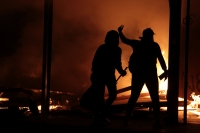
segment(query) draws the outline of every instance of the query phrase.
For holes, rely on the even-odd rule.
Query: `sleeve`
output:
[[[118,47],[117,52],[117,56],[116,60],[117,58],[116,63],[116,67],[117,71],[121,74],[123,71],[122,65],[121,58],[122,51],[120,47]]]
[[[119,32],[119,35],[122,42],[128,45],[129,45],[134,48],[134,46],[136,43],[137,41],[138,43],[138,40],[134,40],[126,38],[122,32]]]
[[[167,67],[163,56],[159,45],[157,43],[157,53],[158,55],[157,56],[161,66],[164,71],[168,70],[167,69]]]

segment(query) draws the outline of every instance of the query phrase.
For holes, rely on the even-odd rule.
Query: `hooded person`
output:
[[[88,90],[88,94],[90,93],[92,94],[92,98],[90,99],[90,103],[92,100],[92,103],[90,107],[93,109],[94,113],[94,119],[93,124],[105,124],[104,118],[105,120],[107,116],[106,117],[109,108],[116,98],[117,94],[116,81],[115,70],[117,70],[122,76],[126,76],[126,72],[122,67],[121,56],[122,52],[121,48],[119,46],[119,36],[118,32],[114,30],[111,30],[107,32],[104,42],[106,42],[105,43],[99,46],[95,53],[92,63],[92,66],[91,71],[92,71],[90,79],[92,84],[90,87],[90,90]],[[104,98],[105,86],[107,86],[108,92],[108,98],[105,102]],[[102,122],[103,120],[103,123],[99,123],[100,121]],[[87,96],[85,96],[86,100]]]
[[[131,91],[131,95],[129,99],[126,112],[124,125],[129,125],[130,121],[130,118],[134,107],[136,103],[144,84],[146,84],[147,87],[152,101],[153,110],[155,119],[154,125],[155,127],[160,126],[159,117],[160,108],[159,101],[159,91],[157,69],[156,65],[158,60],[164,72],[167,73],[167,68],[166,64],[162,55],[162,53],[159,44],[155,42],[153,37],[155,34],[151,28],[147,28],[143,30],[143,36],[138,38],[140,38],[140,40],[126,38],[122,32],[124,26],[122,24],[118,29],[120,37],[123,43],[124,43],[132,47],[133,51],[132,55],[130,56],[129,63],[129,69],[132,75]],[[166,81],[167,75],[167,74],[164,77]]]

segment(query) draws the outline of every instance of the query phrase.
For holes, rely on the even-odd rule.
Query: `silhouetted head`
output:
[[[119,44],[119,36],[118,32],[114,30],[111,30],[107,32],[105,39],[105,43],[113,46],[118,46]]]
[[[143,37],[140,38],[147,40],[152,41],[153,41],[153,35],[155,34],[151,28],[147,28],[143,30]]]

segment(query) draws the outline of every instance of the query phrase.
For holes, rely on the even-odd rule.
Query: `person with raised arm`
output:
[[[127,108],[125,116],[124,126],[128,126],[130,124],[130,120],[132,113],[134,107],[139,97],[141,91],[145,83],[147,87],[152,101],[153,110],[155,119],[154,124],[153,126],[156,127],[160,126],[159,115],[160,111],[159,98],[159,90],[158,79],[156,63],[157,65],[157,59],[158,59],[164,72],[167,73],[167,67],[164,59],[162,55],[160,47],[158,43],[154,42],[154,37],[153,39],[154,34],[155,34],[151,28],[147,28],[143,30],[143,36],[138,38],[141,38],[139,39],[130,39],[126,38],[122,32],[122,31],[124,27],[122,24],[118,29],[120,38],[122,42],[132,47],[133,51],[132,55],[130,56],[129,63],[129,67],[128,67],[132,75],[131,88],[132,88],[130,97],[128,101]],[[164,76],[164,77],[166,81],[168,75],[166,74]]]

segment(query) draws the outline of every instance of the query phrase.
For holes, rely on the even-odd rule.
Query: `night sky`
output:
[[[84,92],[90,85],[91,63],[95,52],[99,45],[103,44],[106,32],[113,29],[116,30],[122,23],[124,26],[124,34],[129,38],[139,39],[143,29],[150,27],[153,29],[156,34],[154,40],[159,43],[167,63],[168,51],[169,7],[168,0],[103,0],[99,1],[91,0],[54,0],[53,19],[53,33],[52,60],[51,83],[51,89],[55,90],[75,92]],[[44,0],[13,0],[5,1],[0,1],[1,8],[0,9],[0,72],[0,86],[20,87],[41,89],[42,58],[43,38]],[[190,61],[190,69],[193,70],[190,75],[200,73],[198,60],[200,56],[199,50],[196,49],[200,44],[196,41],[200,35],[199,30],[199,15],[198,8],[192,8],[190,12],[195,14],[195,17],[191,26],[192,44],[191,49],[193,54]],[[121,43],[119,44],[122,49],[122,60],[124,69],[127,66],[130,54],[132,53],[132,48]],[[131,74],[128,72],[127,76],[122,78],[117,85],[119,89],[130,85]],[[191,6],[195,7],[199,0],[191,0]],[[163,72],[159,69],[158,74]],[[116,73],[117,77],[120,74]],[[184,25],[182,27],[184,30]],[[195,83],[196,86],[197,79]]]

